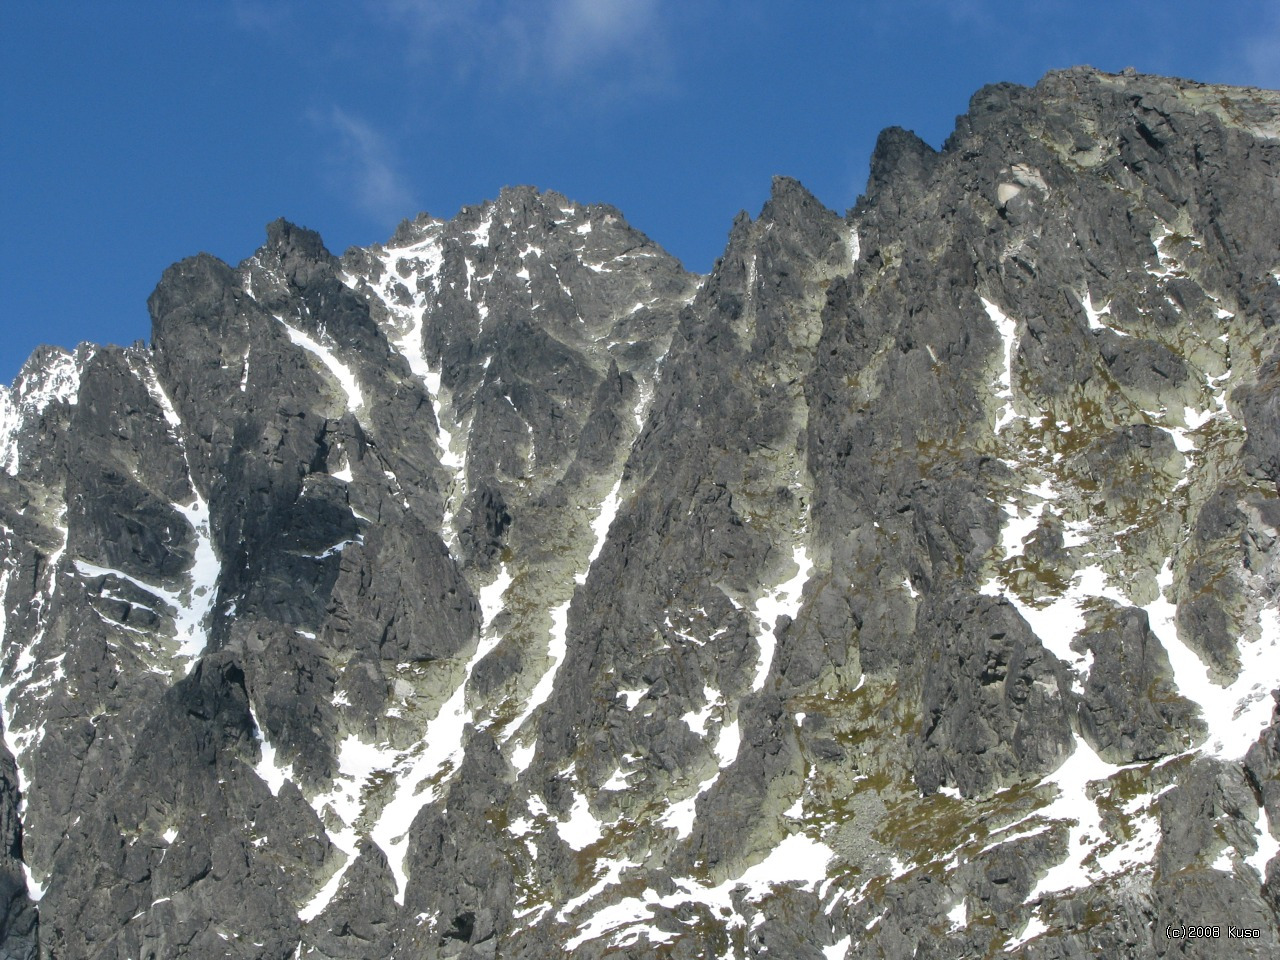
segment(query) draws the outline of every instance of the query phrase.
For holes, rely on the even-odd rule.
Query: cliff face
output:
[[[1223,944],[1167,939],[1169,925],[1200,923],[1256,929],[1234,956],[1280,952],[1280,724],[1272,721],[1280,675],[1280,359],[1280,94],[1078,70],[980,92],[940,153],[900,129],[881,135],[865,197],[843,218],[783,178],[756,220],[740,216],[711,275],[694,277],[612,210],[518,187],[445,223],[422,215],[384,245],[333,257],[314,233],[277,221],[258,252],[235,268],[202,254],[168,269],[151,299],[152,344],[37,352],[0,402],[0,686],[6,749],[0,755],[0,952],[57,958],[714,956],[888,957],[1217,955]]]

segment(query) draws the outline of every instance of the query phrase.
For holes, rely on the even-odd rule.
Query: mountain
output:
[[[865,196],[843,217],[781,177],[757,218],[740,215],[711,274],[696,277],[612,210],[521,187],[445,221],[421,214],[383,245],[332,256],[315,233],[278,220],[257,253],[234,268],[203,253],[167,269],[150,300],[151,344],[38,350],[0,401],[0,699],[6,748],[0,756],[0,953],[13,959],[722,957],[853,958],[1276,956],[1280,951],[1280,495],[1280,94],[1081,68],[980,91],[940,152],[899,128],[880,135]]]

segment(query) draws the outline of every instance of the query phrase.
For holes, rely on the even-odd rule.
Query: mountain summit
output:
[[[150,345],[38,350],[0,400],[0,955],[68,960],[700,957],[885,958],[1226,956],[1197,926],[1216,927],[1235,957],[1280,954],[1280,490],[1280,94],[1078,69],[980,91],[940,152],[898,128],[881,134],[866,195],[843,217],[783,177],[756,218],[740,215],[711,274],[694,276],[612,209],[521,186],[445,221],[420,214],[384,245],[333,256],[314,232],[277,220],[261,249],[236,267],[202,254],[167,269],[152,297]]]

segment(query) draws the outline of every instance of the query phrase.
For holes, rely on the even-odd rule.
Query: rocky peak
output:
[[[258,255],[264,255],[268,253],[281,261],[289,260],[310,261],[326,261],[332,258],[318,233],[304,227],[300,227],[281,217],[267,225],[266,230],[267,242]]]
[[[1235,945],[1242,956],[1275,956],[1280,765],[1276,717],[1280,517],[1276,353],[1276,95],[1081,68],[980,91],[940,152],[897,128],[880,136],[866,196],[844,218],[781,176],[758,217],[740,216],[711,275],[694,277],[613,209],[519,186],[443,221],[421,213],[385,243],[331,257],[317,234],[281,220],[237,268],[203,254],[168,269],[152,297],[152,344],[39,351],[0,399],[0,947],[5,956],[317,958],[639,956],[1165,956],[1168,924],[1195,917],[1258,931]]]

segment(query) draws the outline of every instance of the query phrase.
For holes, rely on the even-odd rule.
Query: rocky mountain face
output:
[[[1280,94],[1078,69],[979,92],[941,152],[899,129],[880,136],[866,193],[845,217],[826,209],[794,181],[779,179],[758,218],[740,216],[711,275],[696,277],[611,210],[520,187],[448,220],[407,221],[387,244],[333,257],[315,233],[277,221],[258,252],[235,268],[204,254],[170,267],[151,298],[151,344],[38,351],[0,401],[0,843],[0,955],[16,958],[703,958],[1276,956],[1280,951],[1280,610]],[[1219,940],[1184,938],[1195,924],[1219,926]]]

